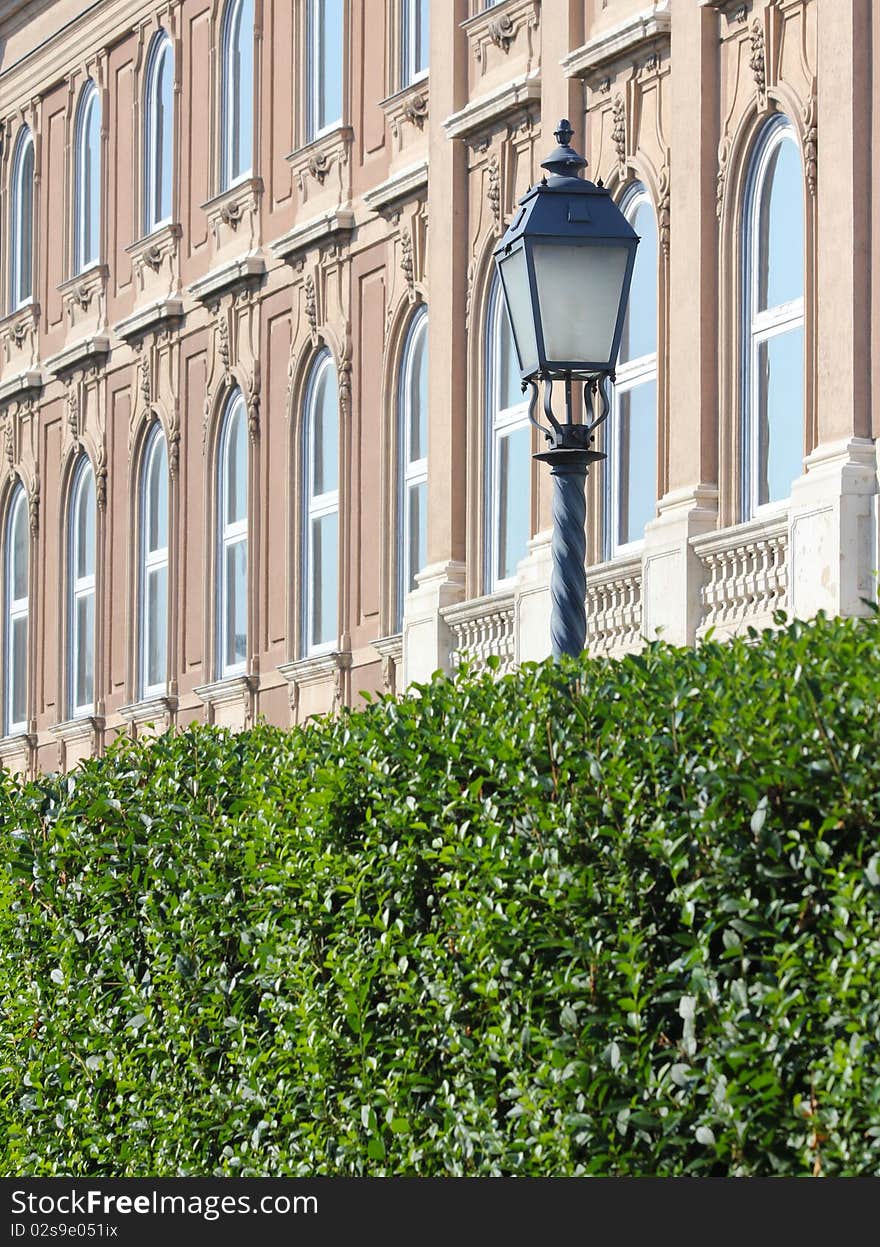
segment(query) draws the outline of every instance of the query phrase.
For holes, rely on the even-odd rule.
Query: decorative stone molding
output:
[[[803,110],[804,142],[804,168],[805,180],[811,197],[815,198],[817,189],[818,132],[817,123],[817,95],[815,79],[810,96]]]
[[[36,737],[29,733],[21,733],[0,738],[0,766],[13,774],[26,777],[31,774],[32,767],[33,751],[36,745]]]
[[[139,309],[113,326],[114,332],[126,342],[142,337],[149,332],[153,332],[180,321],[184,315],[184,303],[178,296],[155,301]]]
[[[105,721],[102,716],[92,715],[85,715],[50,726],[49,731],[58,740],[60,753],[60,769],[69,770],[79,762],[96,755],[102,750]]]
[[[133,271],[138,288],[141,292],[160,277],[166,278],[170,289],[175,283],[179,257],[179,242],[181,235],[181,225],[174,223],[169,223],[131,244],[124,249],[131,258]]]
[[[592,655],[610,656],[638,650],[643,645],[642,626],[642,580],[641,557],[606,563],[589,570],[587,574],[586,612],[587,620],[587,648]]]
[[[393,174],[387,179],[374,188],[365,192],[363,196],[364,203],[370,210],[382,214],[398,209],[403,202],[425,195],[428,183],[428,164],[426,160],[421,160]]]
[[[260,255],[248,254],[232,260],[211,270],[188,286],[189,293],[199,302],[212,302],[228,291],[254,284],[262,278],[266,271],[266,262]]]
[[[501,661],[500,671],[510,670],[514,662],[514,591],[490,595],[445,607],[440,611],[454,638],[451,658],[455,668],[465,659],[479,667],[484,667],[489,655],[497,655]]]
[[[66,280],[58,286],[69,327],[73,329],[80,329],[88,325],[93,332],[100,332],[106,327],[106,291],[109,274],[109,270],[106,265],[95,265],[84,272]]]
[[[349,237],[354,227],[355,221],[354,213],[348,209],[335,209],[326,213],[303,222],[270,244],[269,249],[277,258],[292,262],[296,260],[305,252],[315,246],[337,245]]]
[[[487,181],[487,198],[494,222],[496,231],[500,232],[501,218],[501,170],[497,155],[493,153],[488,163],[486,171]]]
[[[27,394],[36,392],[42,389],[45,379],[43,372],[39,369],[30,369],[5,378],[0,383],[0,404],[6,403],[13,399],[21,398]]]
[[[754,18],[750,30],[750,51],[749,66],[752,72],[759,101],[762,105],[766,96],[767,78],[767,73],[765,47],[765,37],[763,24],[760,19]]]
[[[671,35],[671,17],[668,0],[659,0],[639,13],[630,16],[611,28],[601,33],[563,58],[561,64],[566,77],[582,78],[591,86],[596,87],[609,78],[614,69],[633,62],[636,58],[646,58],[650,68],[655,69],[657,64],[651,64],[651,58],[658,58],[668,52]]]
[[[386,693],[395,694],[403,691],[399,686],[402,674],[403,650],[403,633],[398,633],[374,640],[371,644],[381,657],[383,686]]]
[[[461,23],[468,39],[474,60],[484,74],[488,67],[490,50],[495,47],[507,58],[513,50],[524,52],[530,66],[537,58],[539,46],[536,34],[540,26],[541,14],[540,0],[502,0]]]
[[[428,79],[423,77],[410,84],[381,101],[379,105],[385,116],[392,143],[392,153],[396,155],[415,142],[420,140],[429,116],[430,100]]]
[[[259,203],[263,190],[262,178],[252,177],[237,183],[204,203],[202,207],[206,214],[209,227],[214,237],[216,250],[220,253],[225,247],[243,244],[246,250],[252,251],[258,243],[259,233]]]
[[[97,334],[79,339],[45,360],[46,371],[57,376],[78,368],[100,365],[110,352],[110,338],[105,334]]]
[[[258,682],[256,677],[243,674],[228,677],[195,688],[193,692],[207,707],[209,723],[219,726],[225,726],[235,730],[241,730],[249,726],[253,722],[254,712],[254,699]]]
[[[351,669],[352,657],[351,651],[343,650],[311,656],[278,666],[278,671],[288,683],[291,713],[295,722],[299,722],[304,692],[332,682],[332,700],[328,711],[335,714],[347,699],[347,674]]]
[[[0,347],[2,347],[2,364],[4,371],[8,368],[18,368],[24,371],[36,365],[38,359],[40,308],[39,304],[32,302],[11,313],[0,321]]]
[[[170,726],[177,709],[178,698],[160,695],[143,699],[120,707],[118,711],[119,716],[128,723],[137,734],[147,725],[161,725],[164,731]]]
[[[701,620],[696,635],[702,638],[710,628],[720,637],[740,633],[750,625],[760,628],[772,624],[773,611],[787,607],[787,582],[788,514],[783,514],[771,520],[756,520],[724,530],[691,539],[691,545],[703,565],[705,578],[701,592]]]
[[[516,112],[539,106],[541,97],[541,79],[538,70],[533,70],[510,81],[493,91],[472,100],[463,108],[446,119],[442,124],[448,138],[470,138],[478,133],[492,130],[497,124]]]
[[[294,181],[297,186],[303,203],[327,193],[337,205],[342,205],[350,203],[350,151],[353,140],[353,130],[348,126],[339,126],[287,155],[286,160],[290,165]]]

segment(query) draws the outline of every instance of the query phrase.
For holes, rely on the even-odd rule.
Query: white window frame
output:
[[[23,721],[12,720],[13,702],[13,693],[16,686],[13,662],[13,643],[14,625],[24,619],[26,632],[25,669],[21,676],[25,683],[25,700],[27,704],[28,654],[29,643],[28,632],[30,570],[27,500],[23,485],[19,481],[12,495],[6,518],[4,572],[5,596],[3,652],[4,669],[3,690],[3,734],[9,736],[25,732],[27,728],[27,712]],[[17,599],[12,597],[16,570],[14,540],[15,526],[20,522],[25,523],[25,596]]]
[[[224,13],[221,38],[220,81],[221,114],[220,125],[220,191],[225,191],[253,176],[255,98],[251,103],[251,133],[249,137],[250,163],[233,176],[231,172],[233,157],[233,138],[241,126],[241,85],[236,76],[234,63],[237,50],[245,46],[243,40],[244,28],[242,18],[247,0],[229,0]],[[255,34],[253,21],[249,33],[250,38],[251,78],[255,89]]]
[[[743,288],[744,293],[743,322],[743,444],[742,503],[744,518],[755,518],[772,515],[788,507],[789,497],[761,503],[758,495],[761,428],[759,413],[761,404],[759,358],[760,349],[774,337],[805,326],[803,293],[797,298],[758,312],[760,268],[760,221],[763,198],[769,189],[768,175],[771,159],[783,142],[792,142],[802,168],[801,152],[794,126],[788,117],[780,113],[765,124],[753,153],[745,193]],[[803,439],[804,422],[802,413],[801,427]],[[804,214],[803,198],[800,207]]]
[[[332,353],[326,347],[318,356],[312,366],[306,393],[304,428],[304,445],[303,464],[304,474],[303,541],[302,545],[303,561],[303,639],[302,650],[305,658],[331,652],[338,648],[339,617],[338,595],[340,582],[338,562],[337,574],[336,638],[314,645],[311,638],[314,619],[314,603],[312,587],[312,570],[314,562],[313,537],[313,521],[333,515],[337,515],[337,554],[341,549],[341,533],[339,529],[339,488],[329,490],[317,495],[313,494],[315,438],[314,433],[315,401],[320,381],[325,371],[334,369]],[[337,406],[337,470],[342,470],[339,455],[341,448],[338,397],[338,388],[333,377]]]
[[[239,520],[227,522],[227,498],[228,460],[231,444],[230,432],[236,418],[246,423],[246,412],[244,398],[240,389],[236,388],[227,399],[219,442],[217,496],[218,567],[217,574],[216,617],[217,668],[218,678],[223,679],[246,673],[248,656],[238,663],[226,663],[229,637],[227,629],[230,587],[227,576],[227,552],[232,545],[244,544],[246,565],[245,611],[247,648],[250,570],[249,532],[248,515],[250,506],[249,457],[247,438],[245,436],[245,454],[242,468],[246,489],[245,516]]]
[[[400,0],[401,62],[401,89],[411,85],[427,77],[429,68],[427,56],[423,68],[418,68],[418,62],[421,58],[423,36],[429,38],[429,31],[423,31],[419,25],[420,0]]]
[[[154,37],[149,52],[144,95],[144,150],[143,154],[144,182],[143,222],[144,235],[148,235],[172,220],[174,191],[173,183],[174,153],[174,92],[173,88],[174,68],[174,54],[170,36],[161,28]],[[158,144],[159,128],[157,123],[164,72],[170,73],[172,86],[172,112],[166,117],[164,131]],[[162,157],[166,147],[170,150],[168,200],[168,213],[160,216],[157,207],[164,189],[165,169]]]
[[[643,385],[653,382],[656,388],[658,376],[658,359],[657,342],[655,337],[655,351],[617,365],[612,389],[608,436],[611,454],[607,477],[609,484],[606,497],[607,513],[605,548],[605,558],[624,558],[637,554],[644,546],[644,532],[638,537],[625,542],[620,541],[622,506],[621,472],[623,463],[622,445],[623,431],[621,413],[622,397]],[[638,210],[644,203],[651,209],[655,231],[657,226],[656,212],[650,194],[643,183],[637,182],[628,188],[620,206],[625,217],[632,224]],[[655,410],[656,447],[659,452],[659,411]],[[657,274],[655,274],[654,291],[658,291]]]
[[[169,586],[168,579],[169,555],[168,546],[151,551],[147,548],[152,517],[150,504],[149,483],[157,453],[162,455],[166,477],[166,498],[170,502],[170,483],[167,479],[168,465],[166,440],[161,426],[157,419],[147,438],[142,462],[139,517],[140,529],[140,579],[138,601],[140,626],[138,639],[139,643],[138,678],[140,697],[164,695],[167,689],[168,635],[168,619],[162,624],[166,674],[163,680],[150,684],[148,680],[149,655],[152,638],[150,631],[147,591],[150,575],[164,570],[166,578],[166,603]],[[165,517],[166,539],[170,529],[170,512]]]
[[[505,323],[505,309],[500,279],[494,274],[489,298],[487,319],[486,424],[487,447],[485,476],[487,529],[484,546],[487,573],[484,579],[488,593],[502,592],[516,584],[516,572],[506,578],[497,575],[500,546],[500,443],[503,438],[522,428],[530,429],[528,398],[524,396],[522,402],[504,409],[500,408],[500,371],[501,337]],[[515,342],[510,329],[510,344],[516,358]],[[530,507],[531,499],[524,499],[524,505]]]
[[[77,561],[78,535],[82,518],[83,498],[88,480],[92,482],[92,496],[95,497],[93,469],[87,456],[83,455],[76,469],[71,494],[68,540],[69,597],[68,606],[68,703],[71,719],[93,714],[95,701],[95,682],[97,675],[95,658],[96,598],[96,571],[80,576]],[[92,697],[88,702],[76,703],[76,695],[80,666],[85,657],[78,626],[78,603],[89,597],[93,599],[91,648],[92,654]],[[97,570],[97,511],[94,518],[95,547],[92,552],[92,564]]]
[[[322,0],[306,0],[306,143],[310,142],[338,128],[342,123],[345,110],[345,75],[344,68],[345,45],[344,34],[346,23],[344,3],[341,34],[342,44],[339,49],[339,55],[342,62],[340,75],[341,91],[339,116],[319,124],[322,91],[326,70],[327,49],[320,17]]]
[[[427,306],[422,305],[411,319],[403,352],[398,387],[398,437],[399,455],[398,478],[400,483],[398,491],[397,608],[397,624],[401,627],[405,600],[409,590],[410,549],[413,536],[410,521],[410,494],[427,483],[428,475],[427,447],[423,456],[415,460],[411,458],[413,366],[417,347],[422,337],[427,338],[428,328]]]
[[[33,137],[29,128],[25,126],[20,132],[16,144],[13,164],[12,193],[10,297],[10,309],[13,312],[33,303],[35,242],[34,231],[34,167],[35,151]],[[25,257],[23,253],[24,226],[26,214],[29,219],[30,255]],[[25,186],[23,175],[26,157],[29,151],[31,158],[30,186]],[[27,281],[27,290],[25,294],[25,277]]]
[[[101,212],[102,202],[101,102],[98,87],[92,79],[83,86],[78,106],[75,133],[74,239],[74,270],[77,275],[100,263]],[[99,189],[97,203],[90,203],[91,215],[86,213],[85,186],[86,158],[91,116],[94,109],[98,112],[97,143],[94,155],[98,172],[97,180]],[[89,253],[88,244],[92,230],[93,218],[91,214],[96,214],[97,253],[93,255]]]

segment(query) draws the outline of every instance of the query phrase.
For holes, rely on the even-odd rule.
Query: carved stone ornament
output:
[[[350,412],[351,388],[351,360],[347,350],[338,364],[338,386],[340,410],[344,418],[347,418]]]
[[[71,301],[76,304],[85,312],[90,306],[95,292],[93,286],[86,283],[82,283],[76,287],[71,296]]]
[[[516,33],[513,21],[508,14],[502,14],[489,22],[488,31],[491,41],[506,54],[509,50]]]
[[[39,527],[40,487],[39,479],[36,478],[32,481],[28,496],[29,526],[32,537],[37,538]]]
[[[173,481],[178,477],[179,464],[180,436],[179,431],[175,428],[170,433],[168,439],[169,474]]]
[[[159,246],[154,244],[145,249],[141,256],[142,262],[154,272],[158,272],[162,262],[163,254],[162,250]]]
[[[817,106],[815,90],[811,96],[803,111],[804,133],[804,159],[805,179],[810,195],[815,198],[817,187],[817,157],[818,153]]]
[[[331,160],[327,153],[322,151],[318,151],[310,155],[307,164],[308,171],[315,180],[316,180],[322,185],[330,170],[331,164]]]
[[[305,277],[304,286],[305,312],[310,331],[314,335],[317,331],[317,301],[315,284],[313,278],[310,274]]]
[[[726,180],[727,166],[730,148],[729,140],[725,137],[719,145],[718,159],[719,165],[716,180],[716,216],[720,220],[722,216]]]
[[[414,267],[412,238],[408,229],[404,229],[401,236],[401,267],[410,296],[414,296]]]
[[[140,380],[141,392],[145,409],[149,409],[152,403],[152,390],[150,370],[150,360],[148,352],[144,352],[141,359],[141,375]]]
[[[428,96],[423,93],[416,93],[409,99],[404,107],[403,114],[408,120],[421,129],[427,119],[429,105]]]
[[[622,95],[617,95],[614,99],[612,106],[612,132],[611,136],[616,152],[619,165],[624,165],[626,160],[626,125],[624,100]]]
[[[13,420],[12,414],[7,416],[4,431],[4,450],[7,463],[7,477],[10,484],[15,480],[15,454]]]
[[[751,25],[750,40],[751,50],[749,64],[754,77],[755,84],[759,97],[764,97],[766,90],[766,69],[764,33],[761,21],[756,18]]]
[[[69,431],[74,441],[78,441],[79,431],[79,407],[77,389],[75,383],[72,383],[69,388],[67,402],[67,422]]]
[[[487,197],[497,231],[500,226],[501,216],[501,209],[500,166],[497,156],[493,154],[487,167]]]
[[[248,433],[251,443],[256,443],[259,433],[260,376],[259,362],[255,361],[253,372],[249,380],[246,398],[247,420]]]
[[[107,469],[106,452],[102,444],[98,449],[97,461],[95,465],[95,492],[97,509],[101,512],[106,511],[107,497]]]
[[[230,348],[228,327],[225,314],[221,311],[217,319],[217,334],[218,336],[217,347],[218,356],[223,366],[224,372],[228,372],[230,364]]]
[[[28,333],[29,327],[27,321],[22,319],[15,322],[11,327],[10,334],[16,347],[20,348]]]
[[[670,245],[670,188],[669,181],[670,173],[668,164],[664,164],[660,172],[659,184],[658,215],[658,232],[660,244],[664,256],[668,261]]]
[[[226,225],[235,231],[242,220],[244,215],[244,205],[239,201],[234,200],[221,206],[219,212],[219,219]]]

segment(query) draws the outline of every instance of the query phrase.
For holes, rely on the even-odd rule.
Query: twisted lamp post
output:
[[[597,429],[609,412],[608,384],[613,380],[639,239],[605,187],[581,177],[587,162],[569,145],[573,134],[569,121],[561,120],[555,134],[558,146],[540,166],[550,173],[523,195],[516,215],[494,252],[520,367],[523,391],[530,387],[529,419],[544,435],[550,447],[533,457],[549,464],[554,484],[551,593],[551,637],[553,657],[582,652],[586,638],[586,595],[585,478],[590,464],[607,457],[592,447]],[[552,409],[552,382],[564,383],[565,422],[558,421]],[[546,425],[535,419],[539,380],[543,382]],[[583,401],[583,419],[575,420],[574,386],[579,409]]]

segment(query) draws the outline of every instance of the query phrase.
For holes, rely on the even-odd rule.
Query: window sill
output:
[[[162,693],[145,696],[139,701],[120,707],[118,712],[121,718],[135,726],[141,726],[148,723],[158,723],[162,721],[167,725],[177,708],[177,698],[168,696]]]

